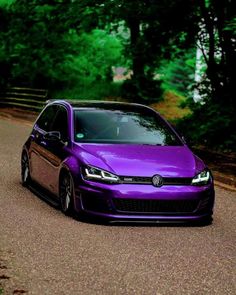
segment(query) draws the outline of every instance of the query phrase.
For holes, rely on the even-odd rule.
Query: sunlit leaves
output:
[[[104,80],[111,79],[111,67],[120,65],[122,62],[122,45],[120,41],[114,36],[107,34],[107,32],[102,30],[94,30],[90,33],[82,33],[81,35],[77,35],[75,32],[71,32],[70,35],[65,36],[73,51],[73,54],[67,55],[63,64],[64,70],[69,73],[73,80],[79,83],[86,83],[87,85],[96,82],[96,80]]]

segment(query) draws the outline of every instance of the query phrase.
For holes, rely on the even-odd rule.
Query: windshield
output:
[[[169,127],[155,112],[148,109],[144,111],[142,110],[137,111],[123,110],[95,109],[88,108],[86,109],[79,109],[75,110],[75,142],[102,143],[110,143],[117,144],[121,143],[130,144],[139,144],[160,145],[162,146],[167,145],[174,146],[182,144],[173,131]]]

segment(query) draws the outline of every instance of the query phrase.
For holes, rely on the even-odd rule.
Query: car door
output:
[[[36,125],[36,136],[35,145],[33,151],[36,154],[33,165],[33,171],[35,165],[36,167],[37,175],[33,177],[38,183],[47,189],[54,194],[58,194],[58,185],[59,171],[61,163],[66,157],[68,153],[68,148],[67,150],[66,144],[69,140],[68,135],[68,116],[66,108],[57,104],[49,113],[50,123],[46,125],[46,119],[44,124],[45,125],[43,132],[39,131]],[[57,141],[51,140],[46,136],[48,132],[54,132],[52,131],[60,133],[61,139]]]
[[[45,134],[50,131],[50,127],[53,121],[58,110],[58,106],[54,105],[49,105],[51,106],[46,107],[36,122],[34,126],[33,130],[31,134],[31,144],[29,149],[30,163],[31,175],[32,179],[38,183],[43,186],[44,185],[45,173],[46,173],[45,168],[43,157],[43,153],[45,152],[45,148],[43,144],[43,139]]]
[[[44,161],[44,168],[45,170],[43,182],[45,187],[54,194],[58,194],[58,190],[59,186],[58,182],[59,178],[60,168],[62,162],[69,154],[68,144],[69,142],[69,137],[68,126],[69,126],[67,109],[63,106],[58,106],[58,109],[54,119],[50,127],[50,132],[58,132],[60,135],[60,140],[56,141],[49,140],[44,137],[41,144],[45,150],[41,156]]]

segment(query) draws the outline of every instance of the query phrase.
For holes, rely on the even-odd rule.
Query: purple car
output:
[[[58,100],[49,102],[39,116],[29,137],[23,147],[21,160],[22,184],[40,192],[50,200],[59,203],[64,214],[70,214],[74,211],[78,216],[97,217],[104,218],[109,221],[139,221],[162,222],[211,222],[212,218],[214,202],[214,187],[211,173],[202,160],[192,153],[186,144],[175,131],[157,112],[150,108],[142,105],[113,102],[100,102],[70,101]]]

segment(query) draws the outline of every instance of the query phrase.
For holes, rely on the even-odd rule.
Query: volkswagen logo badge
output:
[[[163,180],[161,176],[159,175],[154,175],[152,178],[152,183],[155,187],[159,187],[162,186],[163,182]]]

